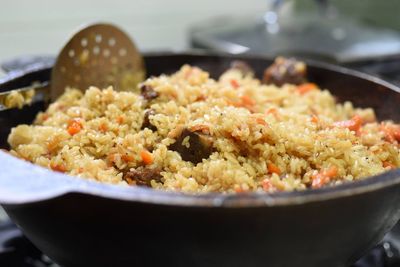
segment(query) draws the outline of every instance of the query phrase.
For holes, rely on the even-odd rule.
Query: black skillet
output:
[[[368,249],[379,242],[400,217],[400,170],[396,170],[368,179],[331,188],[290,193],[229,195],[211,194],[196,196],[156,191],[141,187],[124,187],[102,184],[62,175],[27,163],[0,152],[0,201],[9,215],[23,230],[29,239],[48,256],[63,266],[201,266],[327,266],[347,266],[356,260]],[[309,80],[331,90],[340,101],[350,100],[357,106],[375,108],[379,119],[400,120],[400,98],[399,89],[379,79],[343,68],[309,61]],[[216,77],[227,68],[233,59],[243,59],[255,69],[258,77],[272,61],[268,58],[245,56],[158,53],[145,56],[148,75],[174,72],[183,64],[192,64],[211,72],[212,76]],[[22,123],[29,123],[44,104],[40,103],[22,110],[11,110],[0,114],[0,142],[4,148],[10,127]],[[34,81],[44,81],[49,78],[50,68],[22,72],[0,83],[0,91],[28,85]]]

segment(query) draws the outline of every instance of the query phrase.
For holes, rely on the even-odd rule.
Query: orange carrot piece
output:
[[[107,161],[109,162],[107,162],[108,166],[112,166],[115,161],[115,155],[117,154],[113,153],[111,155],[110,153],[107,157]]]
[[[393,135],[395,139],[399,142],[400,142],[400,129],[398,128],[397,128],[393,130]]]
[[[385,135],[385,140],[391,143],[392,143],[395,141],[396,141],[400,142],[400,126],[398,125],[386,125],[382,123],[380,127],[380,129]]]
[[[338,170],[336,166],[331,166],[331,167],[320,172],[312,176],[312,187],[315,188],[320,188],[324,185],[330,182],[330,180],[338,175]]]
[[[247,109],[251,112],[254,113],[255,111],[254,106],[256,103],[255,101],[248,96],[247,95],[243,95],[240,97],[240,101],[236,102],[228,99],[227,101],[226,99],[227,105],[237,107],[242,107]]]
[[[360,130],[361,127],[363,123],[363,119],[358,115],[354,115],[356,116],[353,116],[351,120],[353,121],[353,124],[355,126],[349,129],[352,130],[356,131]]]
[[[227,99],[226,101],[228,106],[241,107],[242,107],[242,103],[240,102],[238,102]]]
[[[254,118],[256,122],[256,123],[264,126],[268,126],[267,122],[265,121],[266,120],[260,117],[256,117]]]
[[[382,123],[380,126],[380,130],[384,133],[384,139],[389,142],[392,143],[395,141],[394,134],[393,136],[393,131],[391,131],[390,127],[389,127],[386,125]]]
[[[255,105],[255,101],[252,99],[247,95],[243,95],[242,94],[241,99],[243,106],[251,106]]]
[[[330,180],[330,178],[321,174],[320,172],[312,177],[312,188],[320,188],[324,185],[328,183]]]
[[[273,163],[268,163],[267,166],[269,173],[277,173],[275,174],[280,175],[281,173],[281,171],[278,166]]]
[[[297,88],[297,92],[302,95],[307,93],[318,88],[316,84],[312,83],[306,83],[299,85]]]
[[[122,124],[124,121],[124,117],[121,115],[117,117],[116,120],[118,124]]]
[[[142,150],[140,153],[141,158],[143,162],[147,165],[149,165],[153,163],[153,156],[150,152],[146,150]]]
[[[46,113],[43,113],[41,117],[42,121],[46,121],[49,117],[50,116]]]
[[[99,129],[101,132],[105,132],[109,129],[108,128],[106,123],[101,123],[99,127]]]
[[[324,175],[330,177],[328,178],[332,178],[338,175],[338,170],[336,166],[331,166],[331,167],[325,170],[324,171]]]
[[[395,169],[396,167],[394,164],[388,161],[384,161],[383,163],[383,167],[387,168],[388,167],[391,169]]]
[[[66,169],[65,165],[61,164],[56,164],[52,162],[50,164],[50,168],[54,171],[61,172],[65,172],[66,170]]]
[[[74,135],[80,132],[83,127],[81,122],[77,119],[72,119],[68,124],[67,130],[70,135]]]
[[[333,126],[341,128],[347,128],[352,131],[356,131],[356,132],[360,129],[363,122],[362,123],[362,118],[358,115],[354,115],[350,120],[338,121],[333,123]]]
[[[274,108],[271,108],[267,109],[265,113],[266,115],[271,114],[275,117],[279,116],[278,115],[278,111],[277,109],[273,107]]]
[[[196,101],[204,101],[206,98],[206,96],[204,95],[199,95],[196,99]]]
[[[263,180],[262,183],[263,190],[267,192],[274,191],[276,190],[276,188],[271,182],[268,178],[267,178]]]
[[[191,130],[189,131],[197,132],[195,131],[209,132],[210,128],[208,125],[204,124],[196,124],[198,125],[194,125],[189,128]]]
[[[319,122],[319,118],[315,115],[313,114],[311,117],[311,122],[315,123],[315,124]]]
[[[247,191],[245,190],[240,186],[237,187],[235,187],[234,190],[236,193],[244,193]]]
[[[240,85],[236,79],[231,79],[230,82],[231,86],[236,89],[240,86]]]
[[[126,162],[130,162],[134,160],[134,157],[131,155],[123,154],[121,157],[122,160]]]

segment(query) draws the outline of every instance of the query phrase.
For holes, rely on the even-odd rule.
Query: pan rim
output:
[[[393,170],[371,177],[335,186],[301,191],[266,193],[253,192],[238,194],[207,193],[195,195],[186,193],[162,191],[144,187],[136,187],[102,183],[97,181],[84,179],[52,171],[14,157],[0,151],[0,160],[3,164],[4,171],[0,173],[0,205],[23,205],[47,201],[57,198],[61,198],[73,194],[80,194],[109,199],[158,205],[202,207],[248,208],[301,205],[311,203],[326,201],[374,192],[391,186],[400,185],[400,169]],[[5,178],[4,174],[16,168],[20,170]],[[35,181],[30,181],[22,178],[27,176],[35,177]],[[22,186],[14,184],[15,180],[23,182]]]
[[[324,201],[377,191],[400,183],[400,168],[360,180],[331,187],[326,187],[318,189],[310,189],[302,191],[267,193],[260,193],[254,192],[239,194],[205,193],[197,195],[174,192],[169,192],[140,187],[127,187],[93,181],[54,172],[10,156],[0,151],[0,160],[5,168],[0,174],[0,203],[8,205],[15,205],[40,202],[45,201],[75,193],[119,200],[161,205],[208,207],[247,208],[269,206],[289,206]],[[54,179],[56,185],[53,191],[48,189],[42,191],[29,190],[28,186],[32,186],[32,182],[28,182],[20,189],[14,187],[11,191],[4,187],[1,182],[15,167],[19,170],[26,170],[31,176],[40,177],[44,182]],[[341,73],[378,84],[396,92],[400,94],[400,89],[396,86],[376,77],[340,66],[311,60],[304,60],[311,66]],[[269,56],[253,54],[234,55],[221,53],[214,53],[198,51],[170,52],[157,51],[143,54],[147,57],[172,56],[207,56],[225,58],[253,58],[271,60]],[[44,70],[36,67],[12,75],[8,78],[0,80],[0,84],[14,80],[28,73]],[[14,172],[11,177],[18,179]]]

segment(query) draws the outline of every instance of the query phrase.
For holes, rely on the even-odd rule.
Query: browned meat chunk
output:
[[[244,76],[252,74],[254,74],[254,70],[245,62],[240,60],[234,60],[236,61],[232,61],[230,67],[231,69],[235,69],[239,70],[242,74]]]
[[[139,168],[137,169],[131,169],[130,171],[126,172],[123,178],[127,183],[131,185],[144,186],[151,186],[151,181],[154,180],[157,182],[160,182],[162,177],[159,170],[155,169],[143,168]]]
[[[153,109],[149,109],[145,111],[142,125],[141,129],[147,128],[153,131],[155,131],[157,130],[156,126],[152,125],[150,121],[149,116],[154,115],[156,114],[154,110]]]
[[[159,96],[158,92],[155,91],[151,86],[143,84],[140,88],[141,90],[141,94],[143,97],[144,98],[149,101],[153,99],[158,97]]]
[[[200,162],[204,159],[209,157],[213,151],[213,142],[212,137],[201,133],[189,131],[188,129],[184,129],[176,139],[176,142],[170,145],[169,148],[179,153],[183,160],[192,162],[192,163],[196,164]]]
[[[306,82],[306,77],[307,71],[305,62],[298,61],[292,58],[288,59],[282,57],[278,57],[273,64],[264,71],[263,83],[268,84],[273,84],[277,86],[281,86],[285,83],[298,85]]]

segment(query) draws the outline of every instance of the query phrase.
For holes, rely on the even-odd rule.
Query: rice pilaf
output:
[[[399,166],[400,126],[390,121],[377,122],[373,110],[356,108],[350,102],[338,103],[329,91],[321,89],[317,85],[304,81],[279,85],[273,84],[264,84],[249,71],[238,68],[230,68],[216,80],[210,78],[208,73],[196,67],[186,65],[174,74],[149,78],[140,85],[141,92],[117,92],[110,87],[102,90],[93,86],[84,92],[70,88],[44,112],[39,113],[33,125],[21,125],[13,129],[8,139],[13,155],[44,167],[71,175],[113,184],[148,186],[158,189],[191,193],[264,191],[268,192],[301,190],[339,184],[375,175]]]

